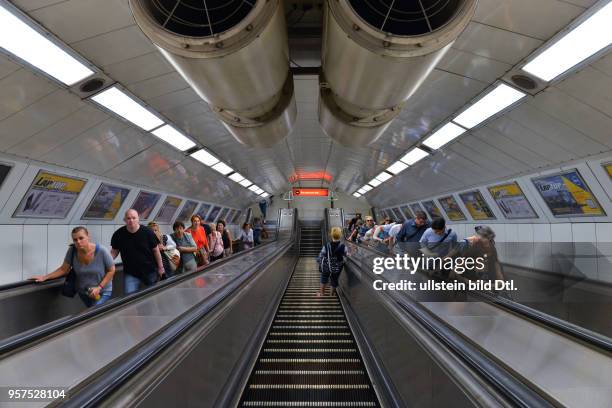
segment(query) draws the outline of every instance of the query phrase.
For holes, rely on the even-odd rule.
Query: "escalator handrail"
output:
[[[8,353],[20,348],[27,346],[38,340],[54,335],[65,329],[74,325],[79,324],[120,307],[129,302],[135,301],[154,292],[161,290],[169,286],[191,278],[205,270],[211,268],[215,268],[252,251],[277,242],[274,240],[243,251],[238,252],[220,260],[203,267],[198,268],[196,271],[190,273],[177,275],[137,292],[119,298],[113,299],[101,305],[88,309],[81,313],[60,319],[18,334],[0,341],[0,357],[4,356]]]
[[[480,298],[488,303],[505,309],[524,318],[545,326],[562,334],[584,343],[600,351],[612,353],[612,339],[606,336],[537,310],[509,299],[505,298],[498,294],[488,291],[484,291],[469,290],[470,295]],[[377,249],[358,243],[351,242],[356,246],[366,249],[374,253],[386,256],[391,255]],[[423,271],[419,270],[420,274]]]
[[[285,253],[293,245],[290,239],[279,251],[259,260],[248,272],[231,281],[223,288],[212,294],[211,298],[205,300],[181,316],[154,336],[138,346],[137,351],[129,354],[126,358],[106,369],[94,379],[76,392],[67,400],[59,404],[63,407],[70,408],[95,406],[120,386],[139,370],[157,356],[229,295],[246,280],[268,265],[272,260]]]
[[[506,369],[458,334],[446,324],[433,316],[419,304],[397,296],[391,296],[392,300],[431,334],[441,342],[452,352],[492,385],[503,395],[518,406],[526,408],[545,407],[555,407],[553,403],[522,382]],[[355,260],[348,258],[349,262],[364,273],[364,270]]]

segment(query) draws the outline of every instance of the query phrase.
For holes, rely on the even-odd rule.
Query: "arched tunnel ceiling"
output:
[[[366,148],[349,149],[336,144],[322,132],[317,120],[318,82],[316,76],[298,76],[295,80],[298,119],[294,130],[288,138],[270,149],[247,148],[234,140],[208,107],[156,50],[135,24],[126,0],[14,0],[14,4],[204,145],[210,148],[235,169],[269,192],[278,194],[289,187],[288,177],[296,172],[327,171],[337,187],[351,193],[392,163],[413,144],[596,2],[591,0],[480,0],[473,20],[399,116],[376,143]],[[4,56],[0,56],[0,151],[167,190],[178,194],[239,205],[254,198],[247,191],[154,138],[119,121]],[[484,127],[466,134],[431,158],[420,163],[367,195],[370,204],[381,206],[427,196],[610,150],[612,146],[612,57],[607,55]]]

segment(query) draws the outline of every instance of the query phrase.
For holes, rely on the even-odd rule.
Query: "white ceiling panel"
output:
[[[162,95],[151,99],[147,101],[151,106],[163,114],[167,111],[185,106],[197,101],[201,101],[201,99],[191,88],[187,88]]]
[[[31,71],[23,69],[14,72],[0,80],[0,121],[6,118],[54,91],[58,88],[49,81],[40,76],[36,75]]]
[[[35,134],[44,130],[62,120],[83,107],[83,102],[77,97],[63,90],[57,90],[43,97],[32,104],[0,122],[0,150],[5,151],[11,147],[25,140]]]
[[[191,89],[182,77],[176,72],[165,74],[159,76],[141,81],[132,83],[131,85],[128,85],[128,89],[146,101],[158,97],[182,90]]]
[[[175,72],[174,68],[171,67],[157,50],[149,53],[116,63],[104,66],[103,69],[107,74],[117,81],[127,85],[163,75],[169,73]]]
[[[495,177],[500,177],[503,175],[513,171],[513,169],[505,166],[494,157],[490,156],[490,151],[478,149],[483,145],[473,137],[468,140],[462,137],[458,143],[454,143],[442,151],[442,153],[449,152],[454,152],[470,160],[481,169]]]
[[[502,148],[493,135],[502,136],[486,128],[483,128],[475,133],[481,132],[482,138],[471,132],[459,138],[459,142],[452,145],[454,147],[460,145],[467,149],[472,150],[473,154],[468,157],[473,157],[476,162],[489,159],[492,163],[488,165],[493,168],[495,164],[505,169],[505,174],[512,174],[527,170],[529,166],[513,157]]]
[[[598,70],[609,76],[612,76],[612,52],[608,52],[608,53],[597,60],[591,65],[593,68]]]
[[[438,64],[437,69],[447,71],[473,79],[489,83],[493,82],[505,74],[513,65],[457,49],[451,48]]]
[[[23,10],[30,11],[56,4],[63,2],[67,0],[11,0],[14,4]]]
[[[584,11],[584,7],[579,7],[566,1],[554,0],[479,0],[477,9],[473,20],[509,31],[544,40],[551,37]]]
[[[580,100],[595,109],[600,111],[608,116],[612,117],[612,99],[611,95],[612,83],[612,76],[607,75],[596,69],[589,67],[585,67],[584,69],[573,75],[556,85],[559,89]]]
[[[6,56],[2,54],[0,54],[0,79],[4,78],[10,74],[20,69],[21,65],[14,62]]]

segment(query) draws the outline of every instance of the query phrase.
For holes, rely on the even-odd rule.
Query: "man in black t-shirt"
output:
[[[139,225],[139,217],[136,210],[130,209],[125,214],[124,220],[126,225],[114,232],[111,241],[111,254],[114,259],[120,253],[123,262],[124,282],[124,291],[126,295],[138,291],[141,286],[147,287],[155,284],[164,273],[164,269],[160,252],[158,247],[159,241],[154,232],[147,227]]]

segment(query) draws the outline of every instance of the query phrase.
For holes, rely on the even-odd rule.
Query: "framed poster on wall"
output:
[[[427,200],[429,201],[425,201],[421,202],[421,204],[427,213],[432,219],[438,217],[442,218],[442,214],[437,206],[433,200]]]
[[[156,205],[161,197],[161,194],[149,192],[141,190],[138,195],[131,207],[138,212],[140,220],[146,220],[150,217],[153,210]]]
[[[206,220],[208,222],[215,222],[220,211],[221,211],[221,207],[215,205],[209,213]]]
[[[399,208],[399,207],[391,208],[394,215],[394,219],[399,222],[403,222],[404,221],[404,217],[402,213]]]
[[[231,224],[236,211],[235,209],[230,209],[226,215],[226,222],[227,224]]]
[[[596,198],[589,188],[577,169],[574,169],[563,172],[531,179],[533,183],[550,210],[552,214],[556,217],[591,216],[606,216],[605,212]]]
[[[452,196],[445,196],[447,197],[442,197],[438,199],[438,201],[442,207],[447,216],[449,220],[454,221],[466,221],[467,219],[465,215],[459,206],[457,200]]]
[[[12,166],[1,163],[0,164],[0,189],[8,176],[12,168]]]
[[[612,162],[608,163],[601,164],[610,178],[612,181]],[[1,182],[0,180],[0,184],[1,186]]]
[[[423,210],[419,204],[420,203],[412,203],[414,204],[409,204],[410,208],[415,215],[416,215],[417,212],[422,212]]]
[[[512,182],[489,187],[488,188],[489,192],[501,211],[505,218],[510,219],[526,219],[539,218],[517,182]]]
[[[411,219],[414,217],[412,213],[407,205],[402,205],[401,207],[400,205],[400,210],[401,210],[406,220]]]
[[[155,221],[159,223],[163,223],[167,224],[171,223],[173,217],[181,203],[182,199],[176,197],[168,196],[165,200],[162,206],[158,212],[156,216]]]
[[[101,220],[110,221],[114,219],[128,195],[130,191],[129,189],[124,187],[101,183],[97,191],[81,219],[86,220]]]
[[[466,192],[458,194],[460,197],[467,209],[470,214],[474,220],[490,220],[496,218],[492,211],[486,202],[480,191],[476,190],[472,191]]]
[[[87,182],[87,180],[40,170],[15,211],[12,217],[21,218],[25,217],[36,218],[41,218],[62,219],[66,218]]]
[[[218,220],[225,220],[227,225],[227,221],[226,217],[229,211],[229,208],[223,208],[220,212],[218,216]]]
[[[206,217],[212,206],[209,204],[205,203],[201,203],[199,207],[196,212],[202,219],[203,222],[207,220]]]
[[[236,210],[235,214],[234,214],[232,219],[231,222],[233,224],[237,223],[240,219],[242,212],[241,210]],[[242,225],[239,226],[242,228]]]
[[[176,221],[181,221],[184,223],[189,223],[191,217],[194,213],[198,204],[198,202],[190,200],[187,200],[185,204],[179,213],[178,218],[177,216]]]

